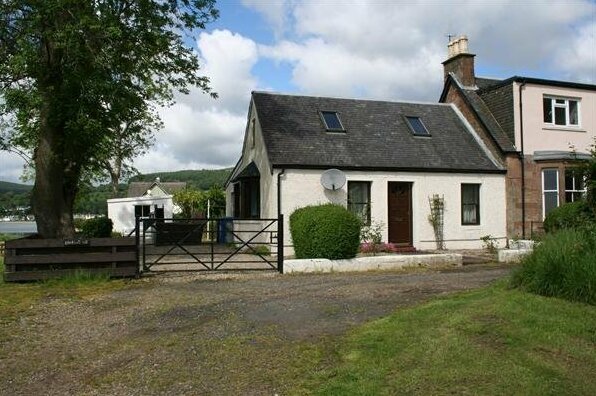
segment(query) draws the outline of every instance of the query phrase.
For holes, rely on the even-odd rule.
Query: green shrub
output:
[[[323,204],[325,205],[309,206],[295,210],[290,217],[290,229],[294,245],[295,253],[297,258],[315,258],[342,259],[355,257],[359,247],[361,222],[359,218],[342,206],[331,204]]]
[[[545,236],[544,240],[535,248],[534,252],[523,259],[522,266],[515,271],[512,277],[512,284],[530,292],[546,296],[555,296],[574,301],[578,301],[596,305],[596,229],[575,230],[571,229],[564,229]]]
[[[82,224],[81,228],[81,232],[83,236],[90,238],[106,238],[111,237],[112,229],[113,225],[112,220],[106,217],[98,217],[96,218],[89,219]]]
[[[594,215],[592,211],[585,201],[582,200],[564,204],[552,210],[547,216],[544,222],[544,228],[546,232],[553,232],[560,229],[581,228],[595,221]]]

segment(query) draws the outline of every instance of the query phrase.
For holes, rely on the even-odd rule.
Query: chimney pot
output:
[[[448,45],[448,55],[447,60],[443,62],[444,68],[444,76],[446,79],[451,72],[456,76],[460,83],[466,86],[475,86],[474,59],[475,55],[469,53],[468,44],[468,39],[466,35],[460,35],[460,36],[451,40]]]

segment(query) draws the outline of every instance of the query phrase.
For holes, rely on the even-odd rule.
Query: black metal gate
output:
[[[135,229],[141,272],[215,271],[220,270],[276,270],[283,273],[283,215],[276,219],[242,219],[228,218],[206,219],[173,219],[137,218]]]

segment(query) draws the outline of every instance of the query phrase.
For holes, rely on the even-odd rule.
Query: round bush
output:
[[[298,209],[290,215],[290,229],[294,246],[296,258],[315,258],[342,259],[355,257],[359,248],[361,223],[358,217],[342,206],[333,204],[323,204],[325,205],[309,206]]]
[[[83,236],[90,238],[106,238],[111,237],[112,229],[113,225],[112,220],[106,217],[98,217],[87,220],[82,224],[81,228],[81,232]]]
[[[581,200],[579,201],[564,204],[552,210],[547,216],[544,222],[544,228],[546,232],[551,232],[562,229],[570,229],[579,228],[592,223],[595,221],[593,213],[585,201]]]

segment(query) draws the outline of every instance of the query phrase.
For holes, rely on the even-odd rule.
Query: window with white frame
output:
[[[565,169],[565,202],[574,202],[581,199],[584,195],[586,191],[584,182],[584,178],[582,174],[579,170],[575,169]]]
[[[544,123],[559,126],[569,126],[576,127],[580,125],[580,101],[577,99],[564,98],[544,96],[543,99],[543,117]]]
[[[559,191],[558,169],[543,169],[542,173],[543,207],[543,217],[545,217],[550,211],[559,206]]]

